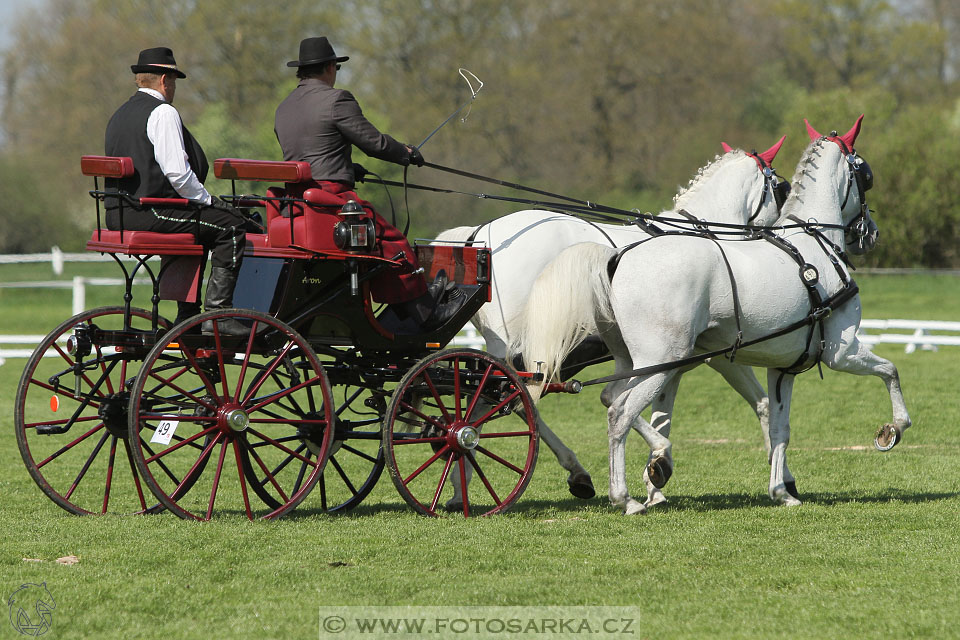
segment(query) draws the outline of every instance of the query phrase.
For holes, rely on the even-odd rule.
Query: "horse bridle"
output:
[[[754,150],[747,154],[757,162],[764,178],[764,182],[762,188],[761,197],[754,212],[747,220],[747,224],[752,223],[759,215],[765,202],[768,186],[773,193],[778,212],[781,210],[790,192],[791,187],[790,183],[777,174],[774,168],[769,164]]]
[[[870,232],[867,220],[869,211],[865,199],[865,192],[873,187],[873,175],[872,170],[867,162],[857,154],[856,150],[849,148],[843,139],[838,136],[835,130],[826,139],[835,142],[841,149],[846,159],[848,170],[848,176],[846,193],[840,207],[841,211],[845,208],[852,190],[853,184],[856,184],[860,205],[860,212],[844,226],[845,238],[845,243],[851,245],[855,243],[859,244],[861,249],[864,248],[864,240]],[[851,236],[856,239],[851,241]]]

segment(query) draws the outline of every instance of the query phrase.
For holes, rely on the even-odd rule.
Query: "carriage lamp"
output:
[[[375,242],[376,232],[373,220],[369,218],[360,204],[350,199],[341,209],[339,215],[341,219],[334,228],[334,243],[340,249],[348,251],[368,251],[373,249]]]
[[[66,345],[66,349],[68,354],[77,358],[81,358],[90,354],[92,345],[92,340],[89,334],[90,329],[86,324],[80,323],[74,327],[74,332],[67,338]]]

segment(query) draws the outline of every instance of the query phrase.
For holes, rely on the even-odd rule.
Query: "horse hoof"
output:
[[[795,481],[788,481],[790,482],[785,482],[785,486],[787,493],[795,499],[799,500],[799,494],[798,494]]]
[[[628,515],[646,515],[647,507],[643,504],[633,499],[629,499],[623,514]]]
[[[569,491],[575,497],[586,500],[591,499],[596,495],[595,489],[589,474],[584,473],[576,476],[571,476],[567,480]]]
[[[672,467],[669,461],[666,457],[661,456],[651,461],[648,466],[647,471],[650,482],[655,488],[659,489],[663,488],[670,478],[672,474]]]
[[[788,484],[794,484],[793,482],[778,486],[775,490],[771,491],[770,496],[773,501],[784,506],[800,506],[802,503],[796,496],[789,492]]]
[[[888,451],[898,444],[902,437],[902,433],[900,429],[894,425],[889,423],[880,427],[876,433],[874,442],[876,449],[882,452]]]
[[[668,500],[661,492],[657,491],[654,496],[648,499],[645,505],[647,509],[663,504],[667,504]]]

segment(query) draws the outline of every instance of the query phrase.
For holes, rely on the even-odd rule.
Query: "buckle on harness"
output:
[[[825,319],[831,315],[832,311],[832,307],[822,307],[811,312],[811,316],[814,321],[821,321]]]
[[[726,357],[732,364],[736,356],[738,350],[742,344],[743,340],[743,335],[742,331],[738,331],[737,336]]]

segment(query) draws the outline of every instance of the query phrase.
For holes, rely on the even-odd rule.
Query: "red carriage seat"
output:
[[[192,234],[186,233],[171,234],[143,231],[109,230],[101,228],[99,218],[99,203],[98,199],[98,224],[86,246],[87,250],[111,254],[143,257],[162,256],[158,294],[161,299],[197,301],[201,274],[200,268],[205,251],[202,245],[197,244]],[[109,178],[118,179],[133,176],[134,170],[132,158],[88,155],[81,158],[81,173],[95,178],[95,195],[104,195],[99,191],[98,178]],[[185,206],[190,203],[186,199],[142,198],[140,203],[174,206]]]
[[[373,217],[372,212],[353,191],[338,195],[321,190],[313,179],[309,163],[288,161],[266,161],[239,159],[219,159],[214,162],[214,173],[220,179],[284,182],[284,187],[271,187],[267,189],[266,210],[267,242],[269,247],[284,248],[292,246],[305,248],[316,251],[340,251],[334,242],[333,231],[340,218],[336,215],[349,200],[354,200],[364,206],[368,216]],[[293,202],[300,199],[306,202]]]

